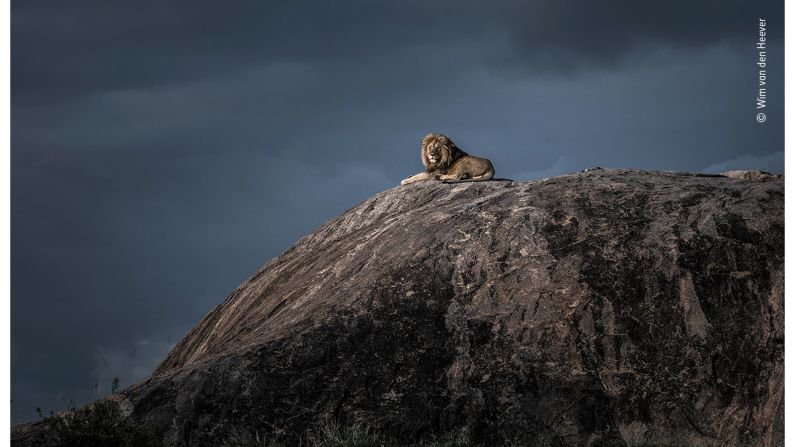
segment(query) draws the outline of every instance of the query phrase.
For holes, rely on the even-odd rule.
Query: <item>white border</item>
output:
[[[786,329],[792,326],[794,321],[791,317],[792,311],[786,312],[788,297],[794,289],[792,261],[788,262],[795,253],[793,235],[792,227],[794,214],[792,209],[790,197],[793,192],[792,183],[789,179],[792,174],[792,164],[787,156],[792,146],[791,139],[787,136],[792,135],[791,131],[794,123],[792,113],[788,113],[794,103],[795,96],[793,96],[793,71],[795,67],[793,63],[793,46],[795,46],[795,39],[792,32],[787,32],[785,27],[785,59],[784,63],[785,71],[784,95],[785,99],[784,115],[785,121],[785,247],[785,297],[784,301],[785,313],[785,425],[785,445],[795,445],[795,434],[792,430],[795,426],[795,416],[793,412],[795,401],[787,402],[787,383],[795,383],[791,380],[793,376],[793,356],[786,347],[788,338]],[[785,2],[785,18],[784,23],[793,23],[794,12],[791,3],[788,8]]]
[[[5,62],[0,69],[0,140],[4,149],[0,158],[0,206],[3,216],[0,220],[0,245],[2,252],[0,259],[0,286],[3,308],[0,312],[0,345],[3,352],[3,366],[0,370],[2,377],[2,393],[0,404],[0,417],[7,422],[0,424],[0,445],[5,446],[10,444],[11,415],[10,410],[10,303],[10,123],[10,7],[10,2],[4,3],[6,7],[0,8],[0,60]],[[792,174],[792,164],[786,154],[791,151],[792,141],[787,137],[795,122],[792,114],[787,112],[794,103],[793,87],[793,50],[795,43],[793,32],[785,33],[785,225],[787,235],[785,239],[785,259],[791,259],[795,252],[795,234],[792,230],[794,214],[789,198],[793,192],[789,179]],[[795,419],[795,401],[785,403],[785,431],[786,445],[795,445],[795,434],[792,430]],[[785,300],[795,288],[793,273],[792,262],[785,263]],[[793,356],[785,349],[785,383],[795,383],[791,379],[793,375]],[[785,6],[785,23],[793,23],[793,9]],[[792,327],[791,311],[785,314],[785,328]]]
[[[4,61],[0,70],[0,113],[1,117],[0,122],[0,144],[4,149],[0,158],[0,207],[3,217],[0,221],[0,247],[2,247],[2,256],[0,260],[0,288],[2,295],[2,310],[0,310],[0,331],[3,366],[0,370],[2,375],[2,393],[0,404],[0,417],[4,422],[0,431],[0,440],[3,446],[10,445],[11,409],[10,378],[10,271],[10,118],[10,0],[0,9],[0,61]]]

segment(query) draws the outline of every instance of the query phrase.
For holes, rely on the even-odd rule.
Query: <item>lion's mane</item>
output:
[[[426,172],[443,171],[448,169],[454,161],[462,157],[468,155],[454,144],[454,142],[445,135],[432,133],[425,136],[422,141],[422,161]],[[429,161],[428,152],[433,148],[439,148],[440,152],[440,160],[434,164]]]

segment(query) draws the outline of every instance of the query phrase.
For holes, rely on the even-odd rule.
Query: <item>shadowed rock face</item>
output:
[[[235,430],[255,431],[297,445],[299,434],[324,418],[366,423],[405,442],[435,433],[466,430],[476,445],[532,445],[543,440],[570,445],[634,445],[650,442],[695,446],[776,445],[783,438],[778,425],[783,417],[783,237],[783,181],[622,170],[598,170],[530,182],[501,181],[453,184],[423,182],[382,192],[316,230],[266,265],[214,309],[178,344],[149,380],[125,391],[120,398],[130,415],[164,433],[167,441],[190,446],[216,445]]]

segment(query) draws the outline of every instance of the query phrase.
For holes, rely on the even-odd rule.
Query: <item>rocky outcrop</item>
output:
[[[148,425],[176,445],[212,446],[234,432],[250,431],[297,446],[299,434],[323,419],[366,424],[407,444],[434,433],[467,431],[474,445],[601,445],[774,446],[782,439],[784,322],[783,304],[783,181],[626,170],[596,170],[529,182],[500,181],[451,184],[423,182],[382,192],[329,222],[262,267],[186,335],[147,381],[118,396],[129,416]]]
[[[729,178],[742,179],[765,182],[768,181],[778,181],[783,180],[783,175],[775,175],[765,171],[757,170],[735,170],[721,173],[721,175]]]

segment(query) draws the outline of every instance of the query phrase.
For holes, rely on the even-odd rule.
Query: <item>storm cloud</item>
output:
[[[261,265],[319,225],[375,193],[397,185],[400,179],[420,170],[419,141],[429,131],[446,132],[465,150],[491,158],[499,176],[527,180],[598,166],[712,172],[743,167],[783,172],[783,1],[635,2],[631,1],[501,2],[242,1],[222,3],[206,1],[76,2],[14,0],[12,6],[12,410],[14,421],[35,419],[35,408],[59,410],[105,392],[114,376],[125,386],[146,377],[167,352],[199,319]],[[769,46],[767,122],[756,123],[758,18],[768,18]]]

